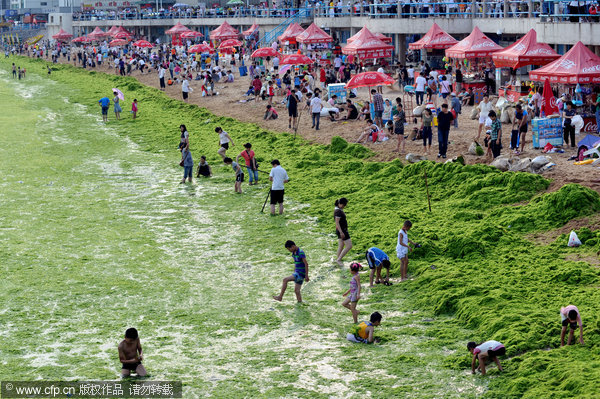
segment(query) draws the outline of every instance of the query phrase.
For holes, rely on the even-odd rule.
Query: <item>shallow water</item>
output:
[[[30,73],[25,81],[13,81],[4,71],[0,76],[2,143],[0,147],[0,263],[3,277],[0,283],[0,379],[116,379],[120,368],[116,347],[127,327],[134,326],[140,331],[146,367],[154,380],[183,380],[185,397],[400,397],[417,398],[477,396],[485,391],[487,382],[442,366],[445,358],[455,352],[427,335],[428,328],[453,324],[453,320],[423,315],[406,303],[403,290],[392,298],[381,285],[370,292],[366,273],[362,279],[361,320],[374,310],[382,311],[385,320],[376,333],[384,338],[381,344],[368,346],[349,343],[344,338],[351,325],[351,314],[339,305],[349,282],[349,274],[333,265],[332,236],[324,233],[314,220],[301,212],[306,205],[289,200],[284,217],[271,217],[260,213],[267,186],[244,187],[244,195],[234,195],[231,169],[213,165],[214,179],[197,181],[192,185],[178,185],[183,170],[173,163],[174,155],[144,152],[122,132],[114,121],[105,126],[98,115],[69,99],[70,88]],[[286,239],[295,240],[308,256],[311,281],[303,287],[304,304],[296,305],[292,285],[281,304],[270,299],[278,292],[282,277],[290,275],[294,265],[283,245]],[[466,339],[466,332],[456,328],[456,342]]]

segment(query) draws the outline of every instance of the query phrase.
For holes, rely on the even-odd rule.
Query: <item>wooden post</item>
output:
[[[424,173],[424,175],[426,187],[427,197],[428,205],[430,213],[432,210],[431,211],[430,195],[429,191],[428,186],[427,174],[425,170]]]

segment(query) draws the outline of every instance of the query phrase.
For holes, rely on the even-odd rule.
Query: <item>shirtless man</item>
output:
[[[132,371],[136,373],[138,377],[143,377],[147,375],[147,372],[142,364],[143,357],[141,344],[139,339],[138,332],[135,328],[128,328],[126,331],[124,340],[118,345],[119,357],[122,367],[121,373],[123,378],[129,377]]]

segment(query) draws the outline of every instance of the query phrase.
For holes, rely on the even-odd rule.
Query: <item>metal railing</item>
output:
[[[540,18],[547,21],[596,22],[600,21],[600,7],[597,16],[591,13],[586,1],[580,1],[581,7],[571,7],[571,1],[559,0],[498,0],[476,1],[450,1],[425,3],[412,1],[385,1],[379,0],[374,4],[357,3],[353,5],[331,6],[322,5],[300,8],[279,8],[275,9],[251,7],[219,8],[193,8],[174,10],[141,10],[133,9],[121,11],[101,11],[82,13],[74,13],[74,21],[117,20],[181,19],[222,18],[239,18],[243,17],[260,18],[289,18],[296,14],[305,18],[315,17],[326,18],[346,17],[391,18]]]

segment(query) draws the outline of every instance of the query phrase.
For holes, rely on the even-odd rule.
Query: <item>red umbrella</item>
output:
[[[305,55],[301,54],[291,54],[283,57],[283,59],[281,62],[282,65],[305,65],[310,64],[313,62],[310,58]]]
[[[278,53],[277,51],[271,47],[263,47],[265,48],[260,48],[254,51],[251,55],[252,58],[258,58],[273,57],[279,54]]]
[[[135,42],[133,42],[134,47],[135,46],[140,47],[150,48],[153,47],[152,43],[149,42],[145,40],[139,40]]]
[[[224,40],[219,46],[219,50],[220,49],[231,47],[237,47],[242,45],[242,42],[236,39],[226,39],[228,40]]]
[[[122,39],[116,39],[109,42],[109,46],[111,47],[122,46],[128,44],[128,40]]]
[[[72,40],[71,42],[80,43],[88,43],[92,41],[84,35],[85,36],[78,37]]]
[[[386,74],[378,72],[372,71],[360,73],[351,78],[349,82],[346,84],[346,88],[349,89],[361,87],[384,86],[393,84],[395,81],[393,78]]]
[[[190,47],[189,46],[188,52],[191,53],[214,53],[214,49],[211,47],[205,44],[197,44]]]
[[[556,103],[556,99],[553,94],[550,84],[549,80],[550,79],[546,78],[544,83],[542,104],[541,108],[542,112],[544,112],[546,116],[557,114],[560,112]]]
[[[179,36],[182,38],[192,38],[201,37],[205,36],[200,32],[194,31],[186,31],[188,32],[184,32]]]

